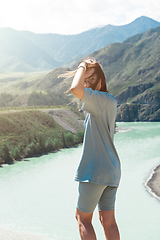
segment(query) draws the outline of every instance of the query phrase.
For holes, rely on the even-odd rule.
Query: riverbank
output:
[[[51,152],[62,148],[71,147],[83,142],[83,133],[84,129],[83,124],[84,116],[74,109],[70,108],[46,109],[39,109],[33,109],[35,110],[29,109],[10,111],[4,111],[0,113],[0,134],[1,132],[0,141],[0,166],[3,164],[9,164],[13,163],[18,160],[30,157],[37,156]]]
[[[160,165],[159,165],[155,167],[151,172],[149,176],[149,177],[145,183],[145,186],[147,190],[151,195],[159,200],[160,200]]]
[[[131,131],[132,129],[131,128],[121,127],[116,126],[115,133],[119,133]]]
[[[1,134],[0,139],[0,166],[3,164],[9,164],[13,163],[18,160],[24,159],[24,158],[37,156],[58,150],[59,149],[68,147],[72,147],[78,144],[82,143],[83,139],[84,125],[84,115],[72,108],[60,108],[52,109],[54,108],[34,109],[27,109],[22,110],[12,110],[4,111],[0,113],[0,130]],[[132,130],[130,129],[117,126],[115,132],[115,133],[126,132]]]

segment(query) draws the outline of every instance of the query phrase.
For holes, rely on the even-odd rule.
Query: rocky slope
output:
[[[109,91],[117,98],[118,106],[118,110],[117,121],[160,121],[160,27],[156,28],[157,29],[152,29],[142,34],[139,34],[130,38],[122,43],[123,44],[118,43],[112,44],[92,54],[97,60],[99,60],[104,68],[105,74],[109,77],[108,80]]]
[[[117,100],[119,104],[118,112],[117,117],[117,121],[131,122],[134,121],[160,121],[160,104],[158,96],[157,98],[158,92],[155,94],[149,89],[153,87],[153,83],[148,83],[150,84],[143,84],[136,86],[131,87],[131,86],[127,88],[127,90],[122,92],[117,96]],[[129,99],[133,99],[134,98],[131,103],[126,103]]]

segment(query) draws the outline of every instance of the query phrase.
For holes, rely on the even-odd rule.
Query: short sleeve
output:
[[[90,88],[85,88],[85,91],[83,97],[80,101],[80,109],[89,113],[94,116],[98,116],[99,115],[106,109],[108,104],[109,104],[110,100],[110,94],[109,94],[106,92],[102,92],[94,90],[93,90]]]

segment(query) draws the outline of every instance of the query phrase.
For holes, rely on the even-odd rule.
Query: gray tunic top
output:
[[[88,112],[84,124],[85,128],[85,132],[81,159],[76,173],[75,180],[81,182],[89,182],[102,185],[111,186],[118,186],[119,184],[121,171],[119,158],[114,145],[113,142],[115,126],[115,120],[117,112],[117,103],[115,98],[110,94],[106,92],[95,91],[90,88],[85,88],[85,91],[83,97],[80,102],[80,106],[84,111]]]

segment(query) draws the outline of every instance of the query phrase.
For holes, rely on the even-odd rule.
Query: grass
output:
[[[46,71],[42,71],[44,72],[33,72],[29,73],[21,72],[0,72],[0,93],[1,93],[5,92],[14,94],[21,93],[21,95],[23,91],[26,92],[26,88],[23,89],[23,87],[25,87],[26,82],[27,84],[32,86],[32,82],[33,83],[33,85],[35,80],[43,78],[48,72]],[[28,92],[32,91],[32,87],[30,88],[29,88]],[[16,87],[19,86],[21,87]]]
[[[55,134],[64,133],[65,131],[62,127],[57,124],[50,115],[41,111],[35,110],[31,110],[27,109],[29,110],[20,110],[16,112],[10,112],[2,113],[1,111],[0,118],[0,130],[1,134],[0,139],[0,145],[6,143],[15,147],[16,146],[20,143],[22,142],[26,144],[27,144],[29,136],[30,135],[33,139],[34,135],[39,135],[40,133],[47,137],[47,136],[51,136]]]
[[[77,130],[80,128],[76,128],[78,133],[73,134],[62,127],[53,119],[51,115],[41,110],[50,109],[54,108],[45,107],[38,107],[37,109],[34,107],[27,107],[25,108],[1,108],[0,111],[0,164],[5,163],[10,163],[15,160],[20,159],[26,157],[31,157],[36,155],[40,155],[48,152],[57,150],[64,147],[70,147],[82,142],[83,138],[83,131]],[[66,116],[62,116],[63,120],[67,120],[73,127],[77,124],[74,123],[79,119],[83,119],[83,116],[78,114],[73,121],[73,115],[69,120],[69,115]],[[63,106],[58,107],[59,110]],[[73,111],[76,113],[76,110]]]

